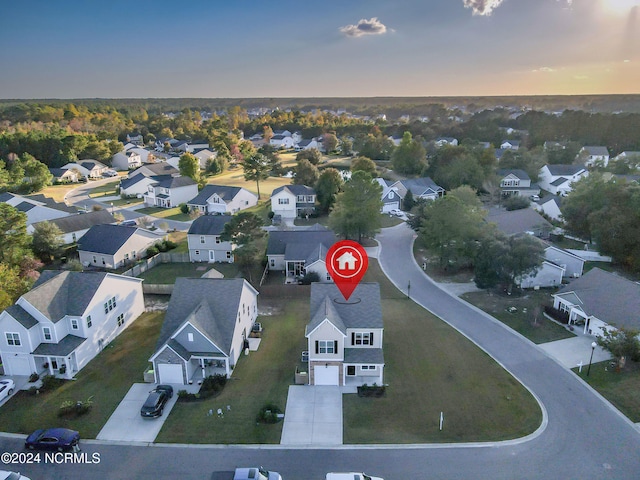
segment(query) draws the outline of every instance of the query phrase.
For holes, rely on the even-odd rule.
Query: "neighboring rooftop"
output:
[[[188,231],[188,234],[199,235],[219,235],[224,231],[224,227],[233,217],[229,215],[203,215],[193,221]]]

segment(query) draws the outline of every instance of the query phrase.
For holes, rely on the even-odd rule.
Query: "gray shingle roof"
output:
[[[188,234],[201,235],[219,235],[223,232],[225,224],[229,222],[232,218],[230,215],[203,215],[194,220],[188,231]]]
[[[105,224],[92,226],[78,241],[78,250],[97,253],[112,255],[116,253],[133,234],[137,231],[137,227],[133,227],[118,225],[109,225]]]
[[[538,233],[543,230],[551,231],[553,227],[550,223],[534,210],[532,208],[528,208],[510,211],[498,208],[491,208],[485,220],[496,224],[499,230],[508,235],[513,235],[521,233],[530,232]]]
[[[59,343],[40,343],[38,347],[31,353],[34,355],[68,356],[87,339],[69,334],[63,338]]]
[[[216,194],[224,201],[228,203],[234,199],[235,197],[242,189],[241,187],[237,187],[216,185],[206,185],[199,193],[196,197],[195,197],[186,203],[190,205],[206,205],[209,198]]]
[[[311,287],[310,308],[310,315],[311,321],[307,326],[307,333],[311,332],[324,318],[324,312],[328,311],[333,315],[337,315],[346,328],[383,328],[379,283],[360,283],[350,297],[349,301],[345,301],[344,297],[335,284],[313,283]],[[335,309],[335,314],[330,310],[326,310],[328,304]],[[341,327],[336,323],[337,328]]]
[[[633,282],[615,274],[596,268],[594,268],[581,277],[571,281],[569,285],[562,288],[556,295],[565,298],[573,298],[587,315],[595,317],[613,326],[640,329],[640,284]]]
[[[82,316],[107,274],[103,272],[76,272],[64,271],[38,284],[22,297],[50,320],[56,323],[66,315]]]
[[[603,146],[583,146],[584,150],[590,155],[597,155],[608,156],[609,154],[607,147]]]
[[[172,175],[179,174],[179,170],[169,164],[165,162],[158,162],[144,165],[138,169],[133,171],[132,174],[136,175],[140,173],[146,176],[163,175]]]
[[[400,183],[406,188],[411,191],[414,196],[418,196],[423,195],[432,191],[436,193],[445,190],[438,185],[429,177],[425,177],[421,178],[404,180],[400,180]]]
[[[554,181],[549,184],[555,186],[557,186],[556,187],[561,185],[569,181],[570,180],[564,177],[559,177]]]
[[[556,165],[547,165],[549,172],[554,176],[571,176],[576,174],[585,169],[584,165],[555,164]]]
[[[344,363],[359,364],[384,364],[384,359],[383,350],[379,348],[344,348]]]
[[[121,189],[127,189],[143,180],[143,179],[148,178],[147,176],[142,173],[137,173],[139,174],[133,175],[134,176],[128,178],[124,178],[120,181],[120,185]]]
[[[497,172],[500,177],[505,177],[511,174],[515,175],[518,178],[522,180],[530,180],[530,178],[528,174],[523,170],[519,169],[499,169]]]
[[[278,193],[284,190],[288,191],[294,195],[298,196],[299,195],[315,195],[316,193],[314,189],[310,187],[303,185],[284,185],[273,190],[271,197]]]
[[[228,355],[230,352],[233,333],[236,324],[241,294],[246,281],[242,278],[228,279],[186,278],[177,278],[158,341],[156,351],[162,348],[179,327],[189,318],[212,341]]]
[[[159,187],[166,188],[177,188],[185,186],[194,185],[198,184],[192,178],[185,176],[159,175],[150,177],[150,178],[154,180],[154,185]]]
[[[31,314],[30,314],[20,306],[14,304],[4,310],[9,314],[23,326],[27,329],[31,328],[39,323]]]
[[[286,255],[288,250],[290,258],[293,254],[295,249],[296,260],[304,260],[321,244],[328,248],[336,242],[335,232],[327,229],[323,230],[304,230],[282,231],[270,231],[267,246],[267,255]]]
[[[115,218],[106,210],[98,210],[100,211],[95,211],[49,220],[48,222],[56,225],[64,233],[69,233],[87,229],[95,225],[109,224],[116,222]],[[36,226],[45,222],[38,222],[33,225]]]

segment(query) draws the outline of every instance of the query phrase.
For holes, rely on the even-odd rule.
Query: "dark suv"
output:
[[[158,385],[155,389],[151,391],[147,399],[143,405],[140,412],[142,417],[149,417],[154,418],[162,415],[166,403],[173,396],[173,388],[169,385]]]

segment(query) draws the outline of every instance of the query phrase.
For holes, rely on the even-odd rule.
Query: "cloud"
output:
[[[549,67],[544,66],[537,69],[534,69],[533,72],[544,72],[546,73],[555,72],[556,70],[550,67]]]
[[[492,13],[494,9],[498,7],[502,4],[504,0],[463,0],[464,6],[466,8],[471,8],[473,11],[473,15],[488,16]]]
[[[387,27],[379,21],[377,17],[372,17],[370,20],[362,19],[355,25],[348,25],[340,28],[340,31],[348,37],[358,37],[366,35],[376,35],[385,34],[387,31]]]

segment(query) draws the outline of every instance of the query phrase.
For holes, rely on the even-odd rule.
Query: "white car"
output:
[[[404,215],[404,214],[405,213],[398,209],[393,209],[388,212],[391,215],[401,217]]]
[[[379,477],[370,476],[364,473],[356,472],[351,472],[347,473],[326,473],[326,480],[384,480]]]
[[[254,467],[252,468],[236,468],[234,474],[233,480],[282,480],[281,476],[278,472],[268,471],[261,467]]]
[[[0,401],[4,400],[8,396],[12,395],[15,387],[14,381],[10,379],[2,379],[0,382]],[[2,477],[0,477],[0,480],[2,480]]]
[[[0,470],[0,480],[30,480],[29,478],[24,476],[19,473],[12,472],[8,471]]]

